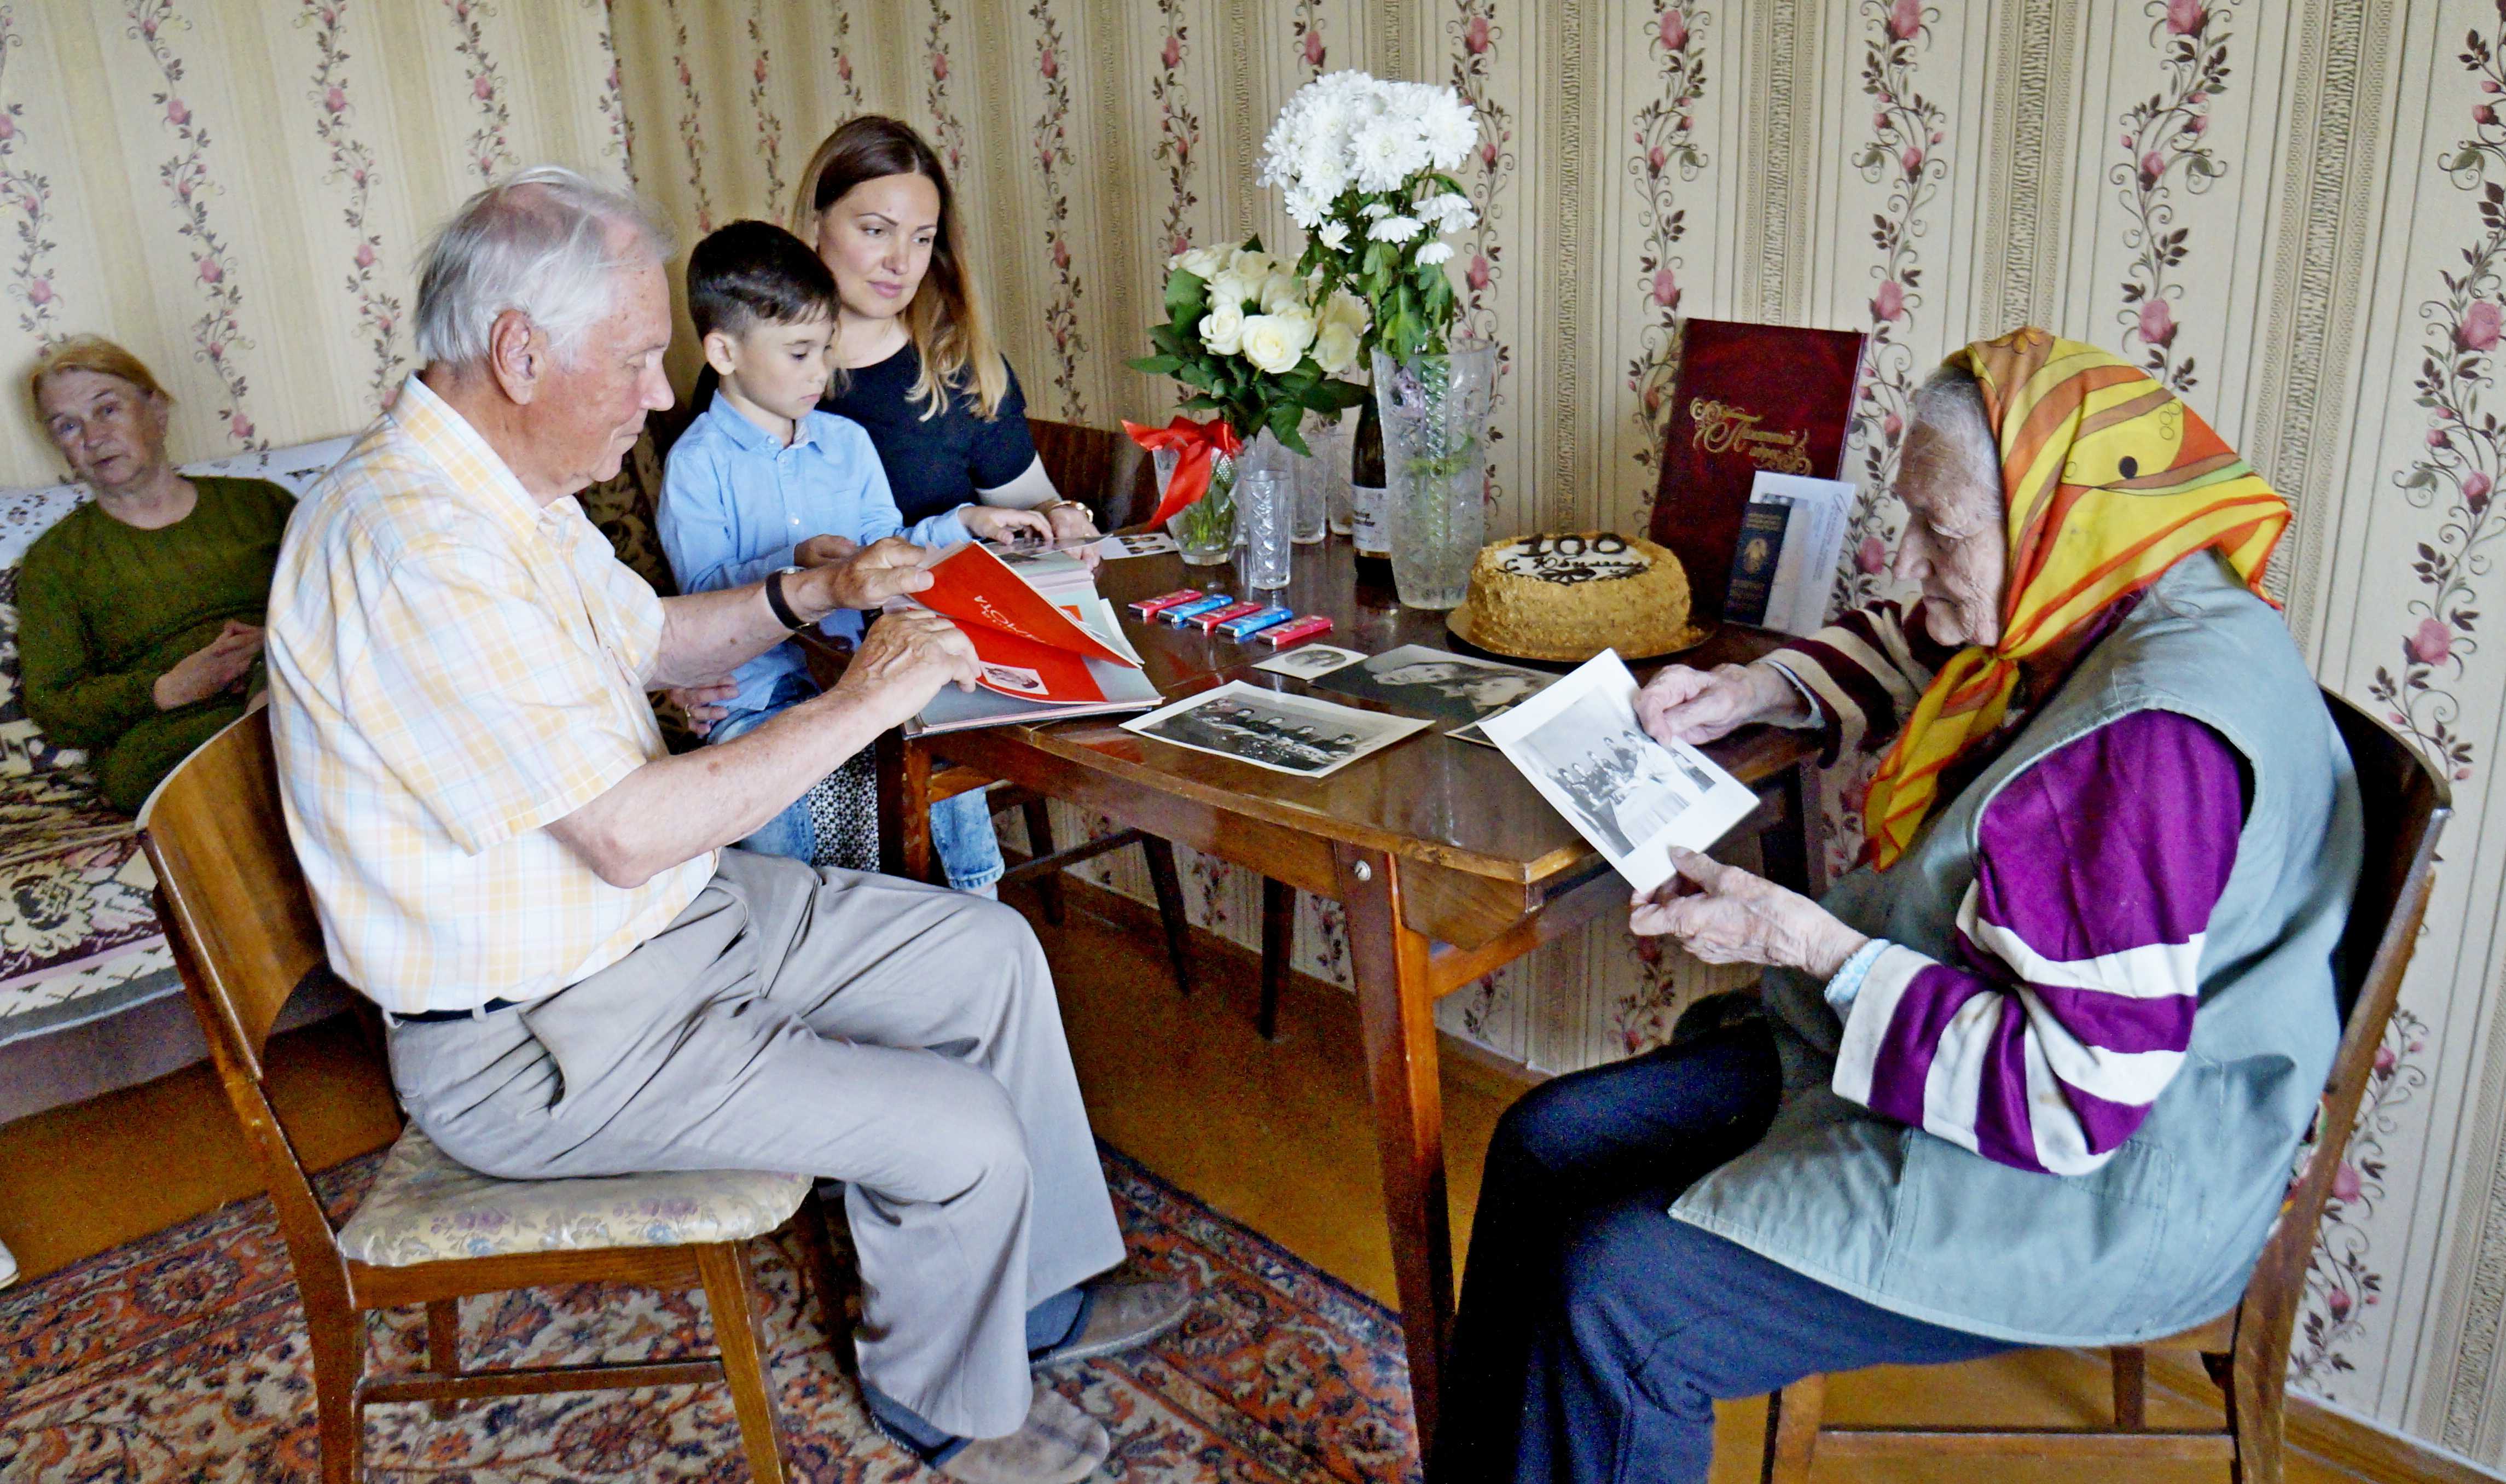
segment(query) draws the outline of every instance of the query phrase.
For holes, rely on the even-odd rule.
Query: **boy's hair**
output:
[[[838,291],[831,271],[809,247],[787,230],[763,221],[743,220],[729,225],[702,238],[691,253],[687,269],[689,311],[698,337],[718,330],[738,336],[760,323],[798,324],[834,318]]]

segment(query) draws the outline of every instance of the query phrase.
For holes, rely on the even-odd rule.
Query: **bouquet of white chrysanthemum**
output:
[[[1369,323],[1367,304],[1347,291],[1323,289],[1319,275],[1301,273],[1263,250],[1257,236],[1236,247],[1193,249],[1172,259],[1164,298],[1167,321],[1149,330],[1158,354],[1129,362],[1134,370],[1171,376],[1196,393],[1182,404],[1188,409],[1220,411],[1236,436],[1249,442],[1265,429],[1299,453],[1308,452],[1299,429],[1306,411],[1338,413],[1365,398],[1363,388],[1336,379],[1356,366]]]
[[[1443,268],[1454,250],[1441,237],[1474,224],[1477,212],[1449,172],[1458,168],[1479,137],[1474,112],[1451,87],[1381,81],[1362,72],[1344,71],[1315,79],[1291,97],[1266,141],[1261,183],[1283,188],[1287,212],[1310,236],[1296,272],[1319,274],[1322,291],[1351,290],[1369,305],[1374,330],[1366,344],[1378,345],[1399,360],[1442,351],[1458,303]]]

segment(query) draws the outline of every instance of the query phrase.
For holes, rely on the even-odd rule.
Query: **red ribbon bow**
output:
[[[1175,513],[1199,501],[1206,491],[1213,455],[1221,452],[1233,459],[1240,452],[1240,441],[1223,417],[1200,424],[1179,413],[1166,428],[1158,429],[1125,420],[1122,427],[1134,442],[1147,450],[1177,449],[1180,458],[1149,524],[1160,527]]]

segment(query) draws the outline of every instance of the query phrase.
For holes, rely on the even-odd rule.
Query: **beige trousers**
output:
[[[939,1428],[963,1436],[996,1436],[1018,1430],[1030,1399],[1022,1319],[1028,1307],[1121,1262],[1125,1250],[1092,1140],[1042,950],[1021,917],[998,903],[883,876],[832,869],[730,849],[712,881],[677,919],[621,962],[535,1004],[482,1018],[395,1024],[389,1037],[394,1083],[416,1124],[457,1160],[500,1178],[546,1178],[724,1167],[787,1171],[843,1180],[866,1302],[857,1343],[864,1380]]]

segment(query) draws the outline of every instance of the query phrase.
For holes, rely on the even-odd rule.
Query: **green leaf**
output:
[[[1169,277],[1165,288],[1164,302],[1170,322],[1188,328],[1196,324],[1206,305],[1206,281],[1197,275],[1178,268]]]
[[[1292,447],[1299,453],[1309,453],[1299,431],[1303,409],[1298,404],[1284,402],[1269,406],[1266,419],[1270,430],[1279,442]]]
[[[1171,375],[1182,367],[1181,358],[1170,355],[1160,355],[1134,360],[1128,363],[1132,369],[1151,374]]]

